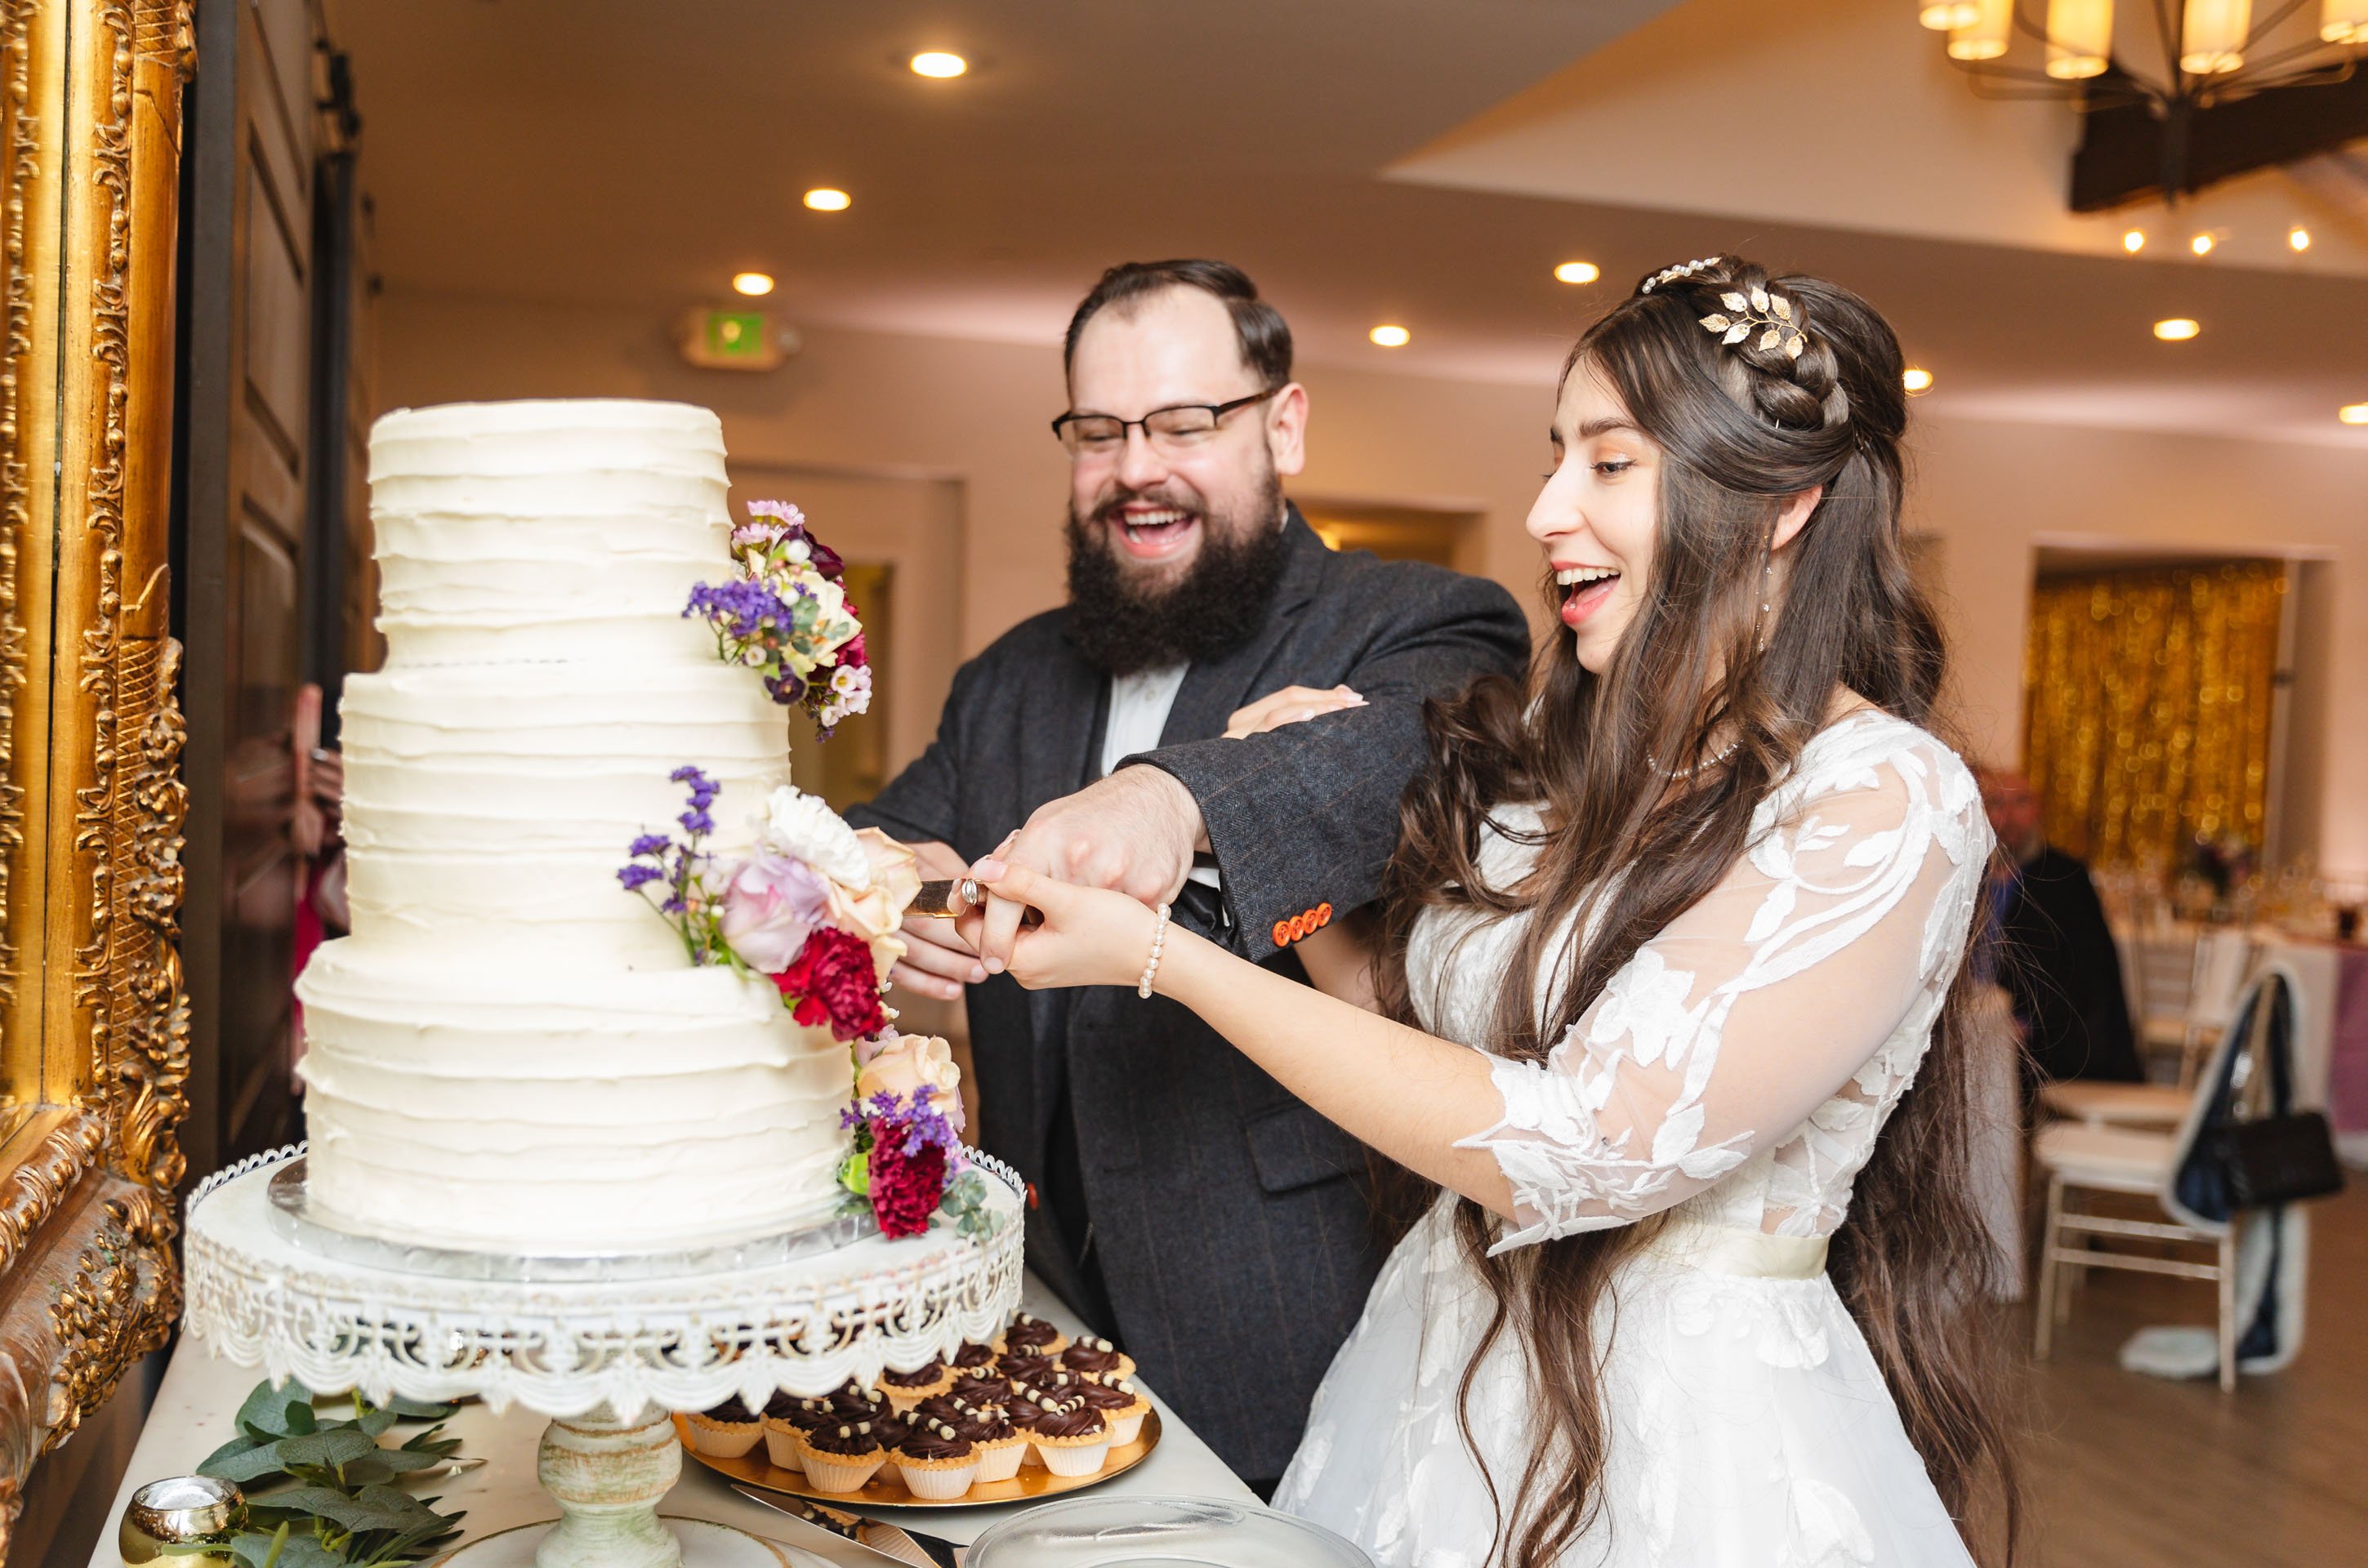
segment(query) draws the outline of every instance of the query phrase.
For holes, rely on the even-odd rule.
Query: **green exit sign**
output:
[[[679,347],[689,363],[705,368],[738,369],[768,369],[780,364],[784,355],[783,335],[767,311],[701,306],[687,313],[677,335]]]

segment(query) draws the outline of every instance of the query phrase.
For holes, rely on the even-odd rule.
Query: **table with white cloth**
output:
[[[214,1355],[203,1342],[185,1337],[178,1342],[120,1486],[90,1568],[120,1568],[114,1528],[132,1491],[148,1481],[192,1472],[202,1460],[233,1435],[235,1412],[263,1373]],[[549,1419],[518,1405],[500,1414],[474,1402],[462,1407],[447,1425],[447,1435],[461,1439],[461,1457],[485,1459],[482,1467],[431,1484],[443,1510],[466,1509],[462,1542],[557,1517],[554,1504],[537,1480],[535,1453]],[[1162,1426],[1162,1440],[1146,1460],[1096,1489],[1103,1494],[1208,1497],[1255,1505],[1255,1496],[1156,1393],[1149,1389]],[[782,1516],[732,1491],[729,1482],[685,1451],[680,1480],[659,1506],[661,1516],[717,1521],[769,1540],[783,1538]],[[1033,1505],[1016,1503],[976,1506],[868,1510],[961,1544]],[[1031,1275],[1024,1287],[1023,1307],[1073,1335],[1085,1331],[1076,1318]],[[814,1555],[849,1565],[877,1561],[852,1548],[842,1553],[802,1533],[796,1545]]]

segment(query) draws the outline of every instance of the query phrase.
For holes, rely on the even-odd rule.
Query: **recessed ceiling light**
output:
[[[2311,244],[2311,236],[2307,229],[2300,226],[2296,226],[2290,229],[2287,238],[2290,248],[2296,253],[2307,251]]]
[[[2136,254],[2142,251],[2146,242],[2146,236],[2143,230],[2134,228],[2125,232],[2122,237],[2122,244],[2124,251],[2130,254]]]
[[[815,187],[805,192],[803,199],[803,205],[812,210],[822,211],[840,211],[851,207],[851,198],[848,192],[833,187]]]
[[[1556,279],[1565,283],[1577,285],[1590,284],[1600,278],[1600,268],[1595,264],[1584,261],[1570,261],[1558,265],[1553,273]]]
[[[775,286],[775,279],[769,275],[760,271],[743,271],[733,275],[732,285],[734,290],[743,295],[756,297],[770,294]]]
[[[1912,395],[1920,394],[1930,390],[1934,381],[1932,372],[1920,368],[1908,368],[1903,373],[1903,383],[1906,391]]]
[[[1410,342],[1411,333],[1403,325],[1386,324],[1374,326],[1369,334],[1370,340],[1377,346],[1393,348],[1403,347]]]
[[[2207,233],[2199,233],[2192,237],[2190,243],[2190,247],[2193,254],[2200,257],[2210,255],[2216,244],[2214,234]]]
[[[2194,338],[2200,332],[2200,323],[2191,318],[2169,318],[2154,323],[2153,332],[2157,338],[2166,341],[2182,341]]]
[[[958,54],[946,51],[932,51],[916,53],[909,62],[910,69],[916,74],[928,78],[948,79],[962,76],[968,69],[968,62]]]
[[[2368,426],[2368,402],[2343,406],[2339,412],[2339,417],[2344,424]]]

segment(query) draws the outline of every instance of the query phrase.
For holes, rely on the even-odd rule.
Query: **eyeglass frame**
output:
[[[1148,443],[1155,438],[1147,425],[1150,419],[1166,413],[1201,410],[1211,414],[1212,430],[1230,413],[1271,398],[1289,389],[1288,381],[1258,392],[1215,404],[1189,404],[1168,405],[1149,411],[1138,419],[1122,420],[1114,415],[1082,413],[1073,409],[1051,421],[1051,429],[1073,460],[1081,454],[1067,448],[1063,427],[1081,419],[1115,419],[1121,427],[1120,447],[1127,445],[1127,432],[1142,428]]]

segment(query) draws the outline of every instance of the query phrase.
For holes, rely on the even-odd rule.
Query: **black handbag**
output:
[[[2260,1042],[2270,1068],[2271,1115],[2251,1119],[2226,1119],[2209,1131],[2210,1156],[2225,1182],[2227,1199],[2235,1209],[2259,1209],[2328,1196],[2340,1190],[2345,1183],[2328,1119],[2318,1111],[2293,1111],[2290,1058],[2292,1017],[2283,993],[2273,999],[2268,1037]]]
[[[2329,1196],[2341,1190],[2344,1181],[2327,1118],[2316,1111],[2302,1111],[2226,1124],[2211,1133],[2211,1159],[2225,1177],[2229,1200],[2237,1209],[2257,1209]]]

